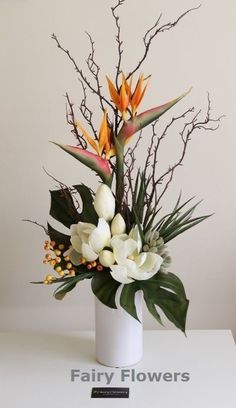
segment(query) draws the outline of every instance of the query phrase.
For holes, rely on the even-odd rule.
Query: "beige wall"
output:
[[[63,95],[68,90],[74,102],[80,102],[81,90],[74,71],[69,62],[59,51],[49,36],[54,31],[83,67],[88,51],[88,42],[84,31],[89,31],[96,41],[97,58],[102,68],[101,75],[113,75],[116,52],[114,45],[114,25],[110,15],[109,6],[113,2],[106,0],[93,1],[89,0],[0,0],[1,82],[1,245],[0,302],[0,329],[82,329],[93,328],[93,297],[89,288],[89,282],[83,283],[61,303],[51,297],[52,287],[31,286],[28,281],[41,279],[47,272],[42,263],[44,233],[32,225],[21,222],[21,218],[31,218],[45,224],[49,207],[48,189],[54,187],[54,182],[45,175],[43,166],[53,175],[68,184],[83,182],[95,186],[96,180],[84,167],[49,143],[48,139],[72,144],[73,140],[65,120],[65,102]],[[236,70],[235,47],[236,30],[235,21],[236,5],[234,0],[223,2],[211,0],[201,0],[202,8],[185,18],[173,31],[161,35],[153,44],[149,59],[144,66],[145,73],[152,73],[151,85],[142,108],[151,107],[175,97],[193,85],[193,92],[175,108],[175,115],[190,106],[206,108],[206,91],[210,92],[214,115],[227,114],[219,130],[214,133],[199,132],[192,140],[184,166],[178,172],[164,202],[168,212],[181,189],[185,198],[195,195],[205,199],[200,209],[204,213],[215,213],[214,217],[177,239],[170,246],[173,259],[172,271],[182,278],[191,301],[188,320],[188,328],[231,328],[236,335],[235,310],[236,306],[235,249],[236,236],[235,229],[235,155],[236,151],[235,132],[235,74]],[[186,9],[199,3],[193,0],[148,0],[144,1],[127,0],[121,11],[122,30],[126,49],[123,68],[127,72],[142,53],[142,35],[158,14],[163,11],[163,22],[173,19]],[[168,160],[178,153],[178,135],[169,134],[169,150],[164,150],[161,160],[168,164]],[[143,150],[147,148],[149,135],[147,131],[138,157],[142,164]],[[156,324],[147,313],[144,324],[148,328],[156,328]],[[169,118],[168,114],[162,124]]]

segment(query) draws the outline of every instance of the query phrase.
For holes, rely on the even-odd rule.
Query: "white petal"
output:
[[[141,268],[142,266],[145,262],[147,258],[147,252],[144,252],[140,254],[135,258],[135,262],[138,268]]]
[[[88,242],[95,252],[100,252],[105,246],[109,246],[110,245],[110,241],[111,235],[109,224],[102,218],[100,218],[98,222],[98,226],[92,232],[89,237]]]
[[[108,250],[104,250],[99,253],[99,262],[105,267],[110,267],[115,263],[115,259],[113,254],[114,253]]]
[[[84,232],[88,233],[92,233],[91,232],[95,227],[96,226],[90,223],[80,222],[77,225],[77,232],[79,235]]]
[[[137,270],[133,270],[129,272],[129,276],[130,276],[137,280],[145,280],[149,279],[153,276],[159,271],[161,264],[163,261],[162,257],[161,257],[157,254],[151,253],[147,253],[145,262],[143,263],[141,267],[135,269]],[[137,259],[137,263],[139,263],[141,259]],[[135,262],[136,264],[136,259]]]
[[[81,247],[82,243],[81,239],[78,235],[74,235],[70,238],[72,239],[70,240],[73,247],[77,252],[81,253],[81,249],[82,251]]]
[[[116,235],[124,234],[126,230],[126,225],[124,219],[120,213],[117,213],[113,219],[111,225],[111,231],[113,236]]]
[[[126,266],[122,265],[113,265],[109,268],[111,268],[111,274],[113,278],[114,279],[119,282],[124,284],[128,284],[134,281],[127,275],[128,271]]]
[[[117,263],[119,264],[123,264],[128,257],[132,256],[133,252],[137,249],[137,245],[135,241],[134,240],[129,238],[130,239],[128,239],[124,241],[119,240],[115,241],[115,245],[113,242],[113,252]]]
[[[159,255],[154,253],[148,252],[150,253],[146,253],[146,257],[145,261],[142,265],[141,268],[144,270],[148,271],[153,269],[154,267],[157,273],[163,261],[163,258]]]
[[[134,239],[136,241],[137,245],[138,254],[141,250],[142,246],[142,242],[139,231],[137,224],[134,228],[132,228],[129,234],[130,238]]]
[[[95,252],[93,250],[90,245],[89,245],[85,243],[83,243],[82,246],[82,254],[83,256],[86,260],[87,261],[91,262],[97,259],[98,258],[98,254]]]
[[[115,212],[115,199],[110,188],[106,185],[105,184],[101,184],[98,188],[95,197],[93,205],[99,217],[103,218],[107,221],[109,221],[113,219]]]
[[[70,227],[71,236],[78,234],[77,233],[77,224],[72,224]]]
[[[81,254],[80,254],[72,248],[70,254],[68,255],[73,265],[77,265],[81,264]]]
[[[64,257],[69,256],[72,250],[73,250],[72,246],[67,250],[63,253],[63,255]]]
[[[112,248],[116,245],[117,240],[119,241],[117,242],[122,241],[124,241],[128,239],[130,237],[126,234],[118,234],[120,235],[116,235],[112,237],[110,244]]]

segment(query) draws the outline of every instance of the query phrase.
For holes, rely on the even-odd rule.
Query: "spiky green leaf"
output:
[[[62,300],[68,292],[72,291],[74,289],[78,282],[85,279],[90,279],[94,274],[94,272],[85,272],[79,274],[74,277],[70,278],[68,278],[56,289],[54,293],[54,297],[58,300]]]

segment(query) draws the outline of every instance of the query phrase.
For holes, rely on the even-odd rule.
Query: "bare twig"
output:
[[[96,140],[98,140],[97,132],[93,124],[92,120],[93,114],[92,110],[88,108],[87,101],[86,87],[83,82],[83,81],[80,80],[81,85],[83,93],[83,97],[79,108],[81,113],[93,132],[93,134]]]
[[[136,71],[138,71],[141,66],[147,57],[148,54],[153,40],[159,34],[169,30],[173,28],[178,24],[180,20],[186,16],[189,13],[200,8],[201,6],[200,4],[199,6],[192,8],[189,9],[180,15],[175,21],[164,24],[161,26],[159,26],[160,21],[162,17],[161,13],[159,17],[155,23],[152,27],[148,29],[143,38],[144,48],[144,52],[142,57],[136,66],[128,75],[127,79],[133,75]]]
[[[72,130],[71,131],[75,137],[78,142],[78,144],[81,148],[86,149],[87,147],[87,143],[85,139],[79,134],[77,127],[75,117],[73,105],[74,107],[74,105],[71,101],[68,94],[67,92],[65,96],[67,101],[67,106],[66,113],[67,123],[72,126]],[[68,109],[69,107],[69,111]]]
[[[99,74],[100,68],[96,62],[95,61],[95,53],[94,42],[91,36],[87,31],[86,33],[88,36],[90,43],[91,47],[91,51],[87,59],[87,65],[94,78],[96,82],[97,88],[97,94],[99,97],[101,109],[104,111],[105,108],[104,107],[103,98],[101,93],[101,89],[102,87],[100,83]]]
[[[142,131],[140,131],[139,135],[135,144],[132,148],[130,147],[127,151],[124,158],[124,162],[126,169],[124,176],[125,180],[127,180],[127,184],[125,182],[127,197],[129,193],[130,192],[133,198],[133,179],[134,179],[133,175],[135,168],[135,161],[136,163],[135,152],[139,145],[142,138]]]
[[[81,68],[79,68],[75,60],[72,56],[69,50],[66,50],[60,43],[56,35],[54,34],[52,34],[51,38],[56,41],[58,48],[66,54],[72,63],[77,73],[78,73],[80,78],[84,83],[90,90],[90,91],[98,96],[100,101],[100,97],[114,112],[115,110],[115,109],[113,105],[103,96],[98,93],[97,89],[94,88],[89,81],[83,72]]]
[[[112,14],[115,20],[115,22],[117,30],[116,39],[118,46],[118,62],[116,68],[116,85],[118,90],[119,86],[118,78],[121,72],[121,66],[123,50],[122,47],[123,42],[121,39],[121,29],[119,21],[120,17],[116,14],[116,10],[121,6],[124,4],[125,0],[118,0],[117,4],[115,6],[111,7]]]
[[[152,126],[152,135],[150,144],[147,150],[148,154],[147,153],[146,161],[144,166],[144,170],[145,178],[147,178],[147,173],[150,166],[151,159],[153,155],[153,149],[155,141],[156,136],[157,138],[156,130],[156,126],[158,122],[158,119],[154,121],[151,126]]]
[[[43,225],[39,223],[36,221],[35,221],[28,219],[22,219],[22,221],[27,222],[33,223],[34,224],[38,226],[43,229],[46,235],[49,235],[48,229]]]
[[[192,118],[192,119],[185,123],[181,132],[179,133],[183,144],[183,147],[178,161],[173,165],[168,167],[168,169],[160,176],[156,180],[156,177],[152,177],[152,185],[151,192],[146,203],[147,208],[145,216],[145,223],[147,223],[149,218],[151,215],[151,203],[153,203],[152,207],[158,208],[159,205],[162,198],[166,192],[173,178],[175,172],[178,167],[182,166],[186,153],[188,144],[191,140],[191,137],[196,130],[209,130],[213,131],[218,129],[219,123],[223,116],[221,116],[215,119],[210,117],[211,108],[211,104],[210,99],[208,94],[208,106],[204,121],[199,119],[199,115],[202,113],[200,109]],[[176,118],[173,118],[171,122],[167,126],[161,136],[161,138],[164,137],[167,131],[173,124],[176,120],[183,118],[189,113],[194,112],[194,108],[190,108],[183,114]],[[157,191],[158,185],[162,184],[167,177],[167,180],[160,194],[158,196]],[[212,124],[216,124],[215,126]]]
[[[78,199],[76,198],[77,190],[73,189],[74,188],[69,187],[65,184],[57,179],[53,176],[43,167],[44,172],[54,181],[57,183],[56,188],[60,187],[58,188],[61,190],[62,196],[63,194],[65,198],[68,199],[68,193],[72,198],[74,203],[77,210],[81,207],[80,206]]]

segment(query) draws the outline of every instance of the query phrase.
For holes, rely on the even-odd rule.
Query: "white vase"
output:
[[[142,357],[143,347],[142,307],[142,291],[137,291],[135,297],[135,303],[137,312],[140,322],[127,313],[119,304],[117,300],[116,301],[117,309],[112,309],[106,306],[95,297],[95,330],[96,352],[96,358],[99,363],[111,367],[123,367],[133,365],[140,361]],[[116,298],[118,300],[120,293],[119,289]]]

